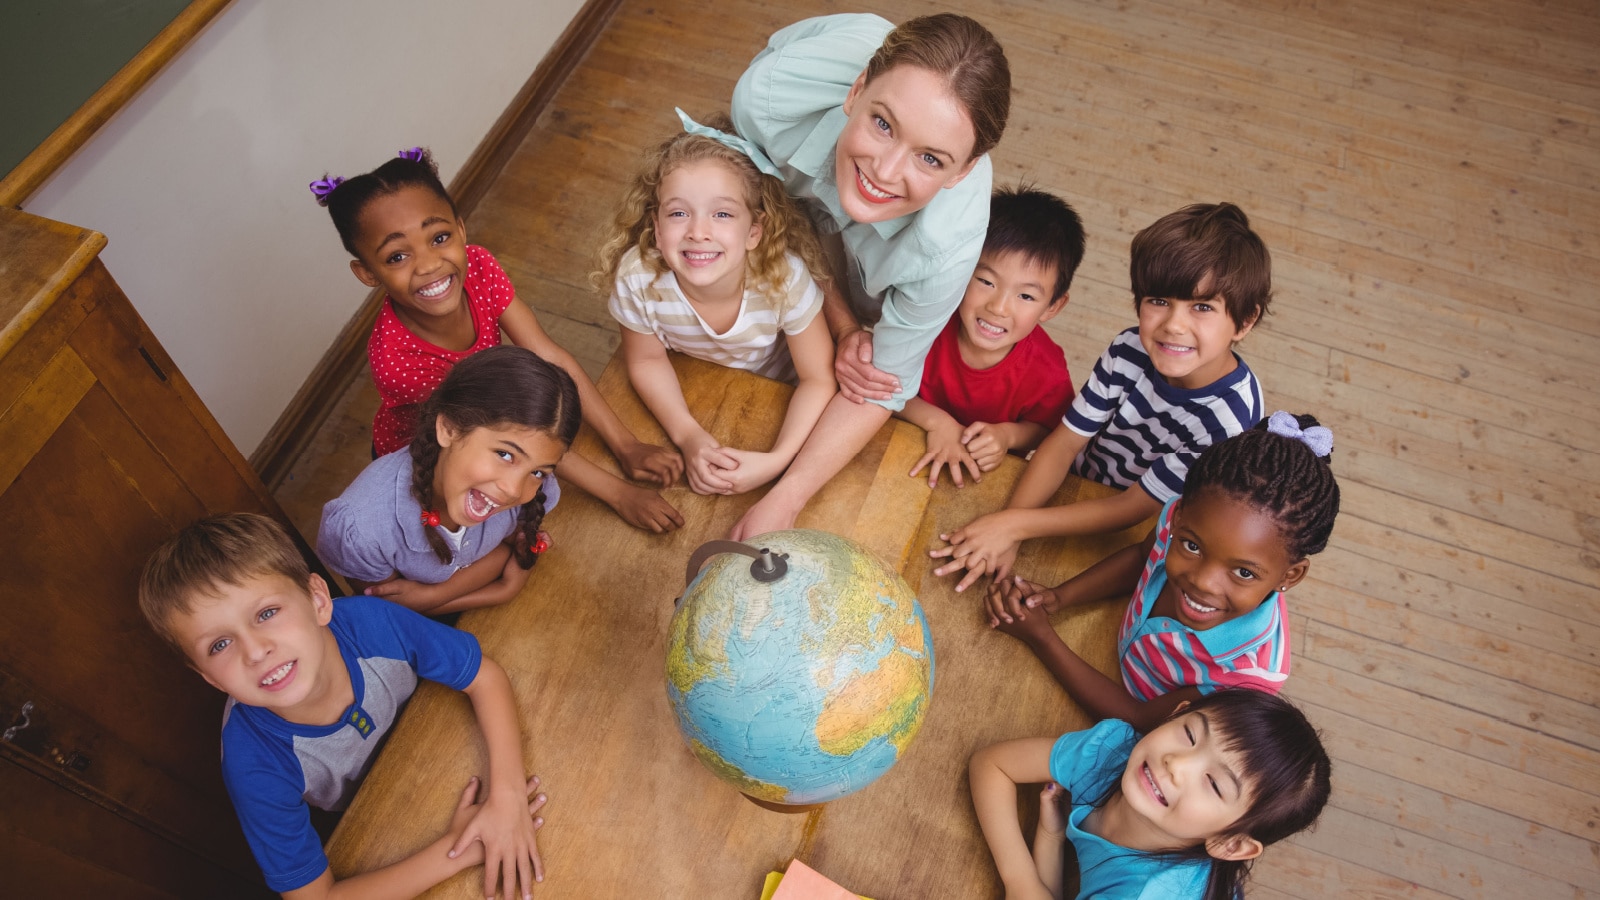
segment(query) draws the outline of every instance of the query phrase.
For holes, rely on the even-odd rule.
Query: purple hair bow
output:
[[[345,178],[338,176],[320,178],[310,183],[309,188],[319,205],[326,206],[331,193],[343,183]]]
[[[403,158],[420,163],[424,162],[426,150],[419,146],[401,150],[397,154],[398,158]]]
[[[1309,447],[1318,458],[1326,457],[1331,453],[1333,446],[1333,435],[1330,429],[1320,426],[1312,426],[1302,430],[1295,416],[1285,411],[1277,411],[1272,414],[1268,421],[1268,431],[1277,435],[1301,441]]]

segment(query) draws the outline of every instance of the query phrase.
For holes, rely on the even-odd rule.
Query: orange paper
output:
[[[850,900],[868,900],[859,897],[814,870],[796,858],[791,862],[786,873],[779,877],[777,872],[769,874],[763,894],[763,900]],[[771,890],[775,883],[777,889]]]

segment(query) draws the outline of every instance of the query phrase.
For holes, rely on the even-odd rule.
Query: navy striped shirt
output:
[[[1074,463],[1072,471],[1082,477],[1124,489],[1136,483],[1161,504],[1181,494],[1188,468],[1207,446],[1247,430],[1261,420],[1263,404],[1259,380],[1235,353],[1236,369],[1217,381],[1198,390],[1173,387],[1159,374],[1141,344],[1137,326],[1120,333],[1103,354],[1063,420],[1068,428],[1091,439]]]

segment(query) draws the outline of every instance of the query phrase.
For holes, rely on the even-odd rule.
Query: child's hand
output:
[[[1028,613],[1023,593],[1012,580],[998,580],[991,581],[985,592],[984,605],[990,627],[997,628],[1003,623],[1009,624],[1015,619],[1026,618]]]
[[[996,423],[974,422],[962,431],[960,439],[970,457],[975,461],[982,472],[992,471],[999,466],[1011,448],[1011,436],[1009,430]]]
[[[448,856],[457,861],[468,855],[477,855],[485,864],[483,897],[494,897],[497,882],[503,886],[503,896],[531,897],[534,882],[543,880],[544,870],[536,843],[536,832],[543,824],[543,819],[534,815],[548,800],[544,793],[528,798],[538,787],[540,779],[534,775],[526,782],[525,789],[493,790],[481,805],[472,803],[479,781],[475,776],[470,782],[452,819],[450,833],[457,835]]]
[[[700,494],[730,494],[734,485],[724,470],[736,469],[738,462],[710,434],[703,432],[685,441],[682,446],[686,463],[686,474],[691,489]]]
[[[1014,575],[1008,587],[1008,596],[1014,592],[1019,599],[1020,606],[1027,610],[1041,610],[1048,616],[1065,605],[1062,589],[1065,585],[1059,585],[1053,588],[1018,577]]]
[[[1001,632],[1015,638],[1032,647],[1038,646],[1041,640],[1055,638],[1056,634],[1050,622],[1049,615],[1041,610],[1032,610],[1025,612],[1010,612],[996,619],[991,618],[991,626]],[[1007,592],[1006,605],[1020,609],[1020,593]]]
[[[652,483],[664,488],[671,486],[683,472],[685,464],[682,456],[666,448],[636,440],[616,454],[625,474],[634,480]],[[650,527],[634,523],[639,527]]]
[[[630,484],[624,486],[610,504],[622,519],[635,527],[651,531],[658,534],[672,531],[685,524],[682,515],[656,491],[641,488]]]
[[[992,574],[996,580],[1002,580],[1009,576],[1020,542],[1009,527],[1008,511],[1003,510],[980,517],[965,527],[952,533],[939,535],[950,545],[928,552],[931,558],[951,558],[950,562],[934,570],[934,576],[944,576],[964,568],[969,570],[955,588],[957,592],[963,591],[985,574]]]
[[[420,612],[426,612],[442,602],[436,595],[436,585],[422,583],[403,578],[392,578],[386,581],[369,586],[366,591],[368,595],[382,598]]]
[[[1067,818],[1062,807],[1065,800],[1066,791],[1058,784],[1052,781],[1045,784],[1040,795],[1040,808],[1038,824],[1040,834],[1056,839],[1061,839],[1065,837]]]
[[[948,465],[952,480],[957,487],[964,487],[961,466],[965,465],[975,482],[981,480],[980,467],[964,444],[962,428],[955,420],[944,417],[947,421],[927,431],[927,451],[908,474],[915,478],[923,468],[931,465],[928,478],[929,488],[936,488],[940,470]]]
[[[775,456],[768,452],[758,452],[723,447],[722,451],[736,460],[736,468],[729,470],[722,470],[718,473],[732,483],[731,493],[738,494],[748,492],[778,477],[787,466],[789,461]]]

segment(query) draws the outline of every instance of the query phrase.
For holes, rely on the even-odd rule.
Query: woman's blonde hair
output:
[[[682,165],[709,160],[720,161],[739,177],[744,187],[744,200],[763,231],[758,245],[747,254],[746,287],[768,295],[782,292],[789,276],[786,252],[798,255],[818,284],[827,280],[829,271],[810,221],[787,194],[780,179],[762,173],[746,155],[709,137],[679,132],[650,151],[633,180],[598,255],[597,266],[589,279],[596,290],[607,293],[612,291],[619,264],[629,249],[637,247],[642,258],[659,277],[669,270],[656,245],[655,221],[659,210],[658,190],[663,180]],[[729,117],[718,114],[703,120],[706,126],[729,133],[735,133]]]

